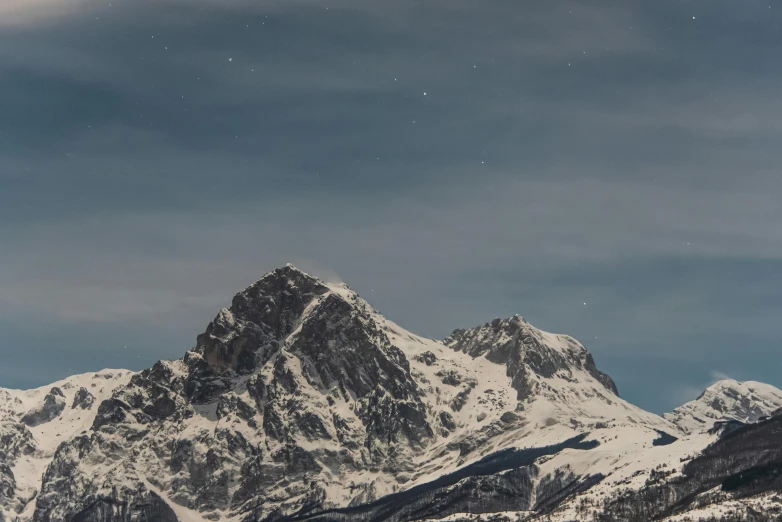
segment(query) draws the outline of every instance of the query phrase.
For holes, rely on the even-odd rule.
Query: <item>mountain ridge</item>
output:
[[[598,370],[590,353],[573,337],[541,331],[519,316],[494,320],[472,328],[456,330],[443,341],[422,338],[389,321],[345,284],[327,283],[288,265],[270,272],[234,296],[229,307],[221,309],[182,359],[160,362],[141,372],[115,371],[77,376],[27,394],[0,389],[1,448],[7,453],[0,465],[0,519],[41,522],[68,521],[94,522],[219,520],[248,522],[327,517],[326,513],[361,513],[361,519],[410,520],[434,514],[485,513],[523,507],[529,520],[542,516],[571,516],[577,502],[593,502],[595,515],[624,488],[644,489],[641,477],[663,465],[676,469],[720,440],[721,433],[686,429],[620,399],[612,379]],[[418,491],[416,513],[395,508],[376,511],[375,503],[403,491]],[[479,463],[503,461],[514,452],[535,457],[488,468]]]

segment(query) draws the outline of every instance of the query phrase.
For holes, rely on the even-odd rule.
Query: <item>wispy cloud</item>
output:
[[[0,5],[0,27],[27,27],[45,24],[53,24],[61,22],[64,17],[75,12],[83,13],[97,4],[94,0],[4,0]]]

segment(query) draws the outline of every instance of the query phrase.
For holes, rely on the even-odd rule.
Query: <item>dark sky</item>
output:
[[[285,261],[322,276],[343,279],[391,319],[417,333],[440,339],[454,329],[518,313],[540,328],[578,337],[616,381],[623,397],[655,412],[667,411],[722,376],[782,385],[782,175],[782,6],[749,0],[572,2],[530,1],[100,0],[4,0],[0,12],[0,387],[38,386],[73,373],[113,367],[144,368],[161,358],[179,358],[234,293]]]

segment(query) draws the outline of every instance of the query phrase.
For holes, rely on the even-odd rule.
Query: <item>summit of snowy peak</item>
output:
[[[287,285],[293,288],[301,286],[307,287],[316,283],[324,284],[321,280],[299,269],[292,264],[288,263],[280,267],[270,271],[265,274],[258,280],[241,291],[237,295],[250,292],[257,288],[267,288],[271,285]]]
[[[294,330],[308,306],[318,297],[330,292],[330,288],[320,280],[301,271],[289,264],[268,273],[235,295],[229,308],[222,309],[208,326],[205,332],[198,336],[195,352],[200,353],[209,365],[217,368],[249,371],[256,367],[258,356],[261,363],[279,348],[280,343]]]
[[[344,301],[349,308],[357,313],[377,313],[374,309],[343,283],[327,283],[300,270],[290,263],[268,273],[233,297],[230,307],[221,309],[203,334],[199,335],[193,352],[200,355],[207,364],[215,369],[232,370],[246,374],[264,365],[301,327],[307,317],[319,307],[328,305],[332,306],[332,311],[347,311],[345,307],[333,307],[333,300]]]
[[[715,422],[726,420],[735,420],[745,423],[757,422],[761,417],[769,416],[782,406],[782,390],[768,384],[752,381],[741,382],[731,379],[718,381],[704,390],[699,397],[675,409],[671,412],[664,414],[664,418],[675,424],[685,432],[690,433],[702,432],[711,429]]]
[[[573,372],[584,372],[613,394],[618,395],[616,386],[611,378],[597,369],[591,354],[585,349],[583,345],[570,336],[550,333],[537,329],[518,314],[505,319],[496,318],[476,328],[455,330],[442,342],[452,349],[466,353],[474,358],[483,357],[495,363],[507,365],[509,375],[513,376],[514,386],[519,392],[519,399],[529,393],[531,376],[548,379],[556,376],[572,378]]]

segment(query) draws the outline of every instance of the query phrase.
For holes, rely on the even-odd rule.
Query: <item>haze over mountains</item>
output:
[[[599,520],[604,521],[679,520],[772,520],[781,512],[782,454],[782,391],[763,383],[722,381],[708,388],[699,398],[661,417],[623,401],[611,377],[600,371],[590,353],[573,337],[540,331],[520,316],[492,320],[472,328],[458,329],[442,341],[421,338],[388,320],[346,285],[323,282],[289,265],[271,272],[236,295],[197,338],[195,347],[178,360],[161,361],[145,371],[109,370],[70,377],[46,387],[25,391],[0,389],[0,521],[57,522],[359,520],[419,520],[498,515],[507,520]]]

